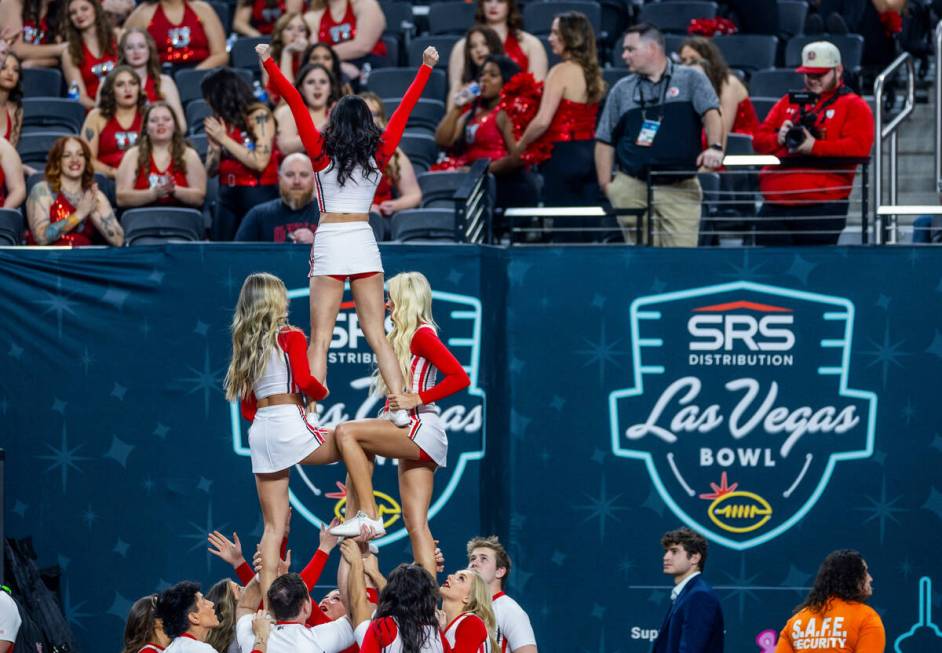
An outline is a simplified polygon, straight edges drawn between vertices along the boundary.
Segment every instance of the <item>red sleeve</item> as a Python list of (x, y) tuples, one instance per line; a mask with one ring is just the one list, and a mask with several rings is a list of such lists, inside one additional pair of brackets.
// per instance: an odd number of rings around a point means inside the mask
[(249, 422), (253, 422), (257, 409), (257, 401), (253, 391), (248, 397), (244, 398), (240, 401), (240, 407), (242, 416)]
[(753, 136), (753, 150), (759, 154), (774, 154), (788, 150), (779, 144), (777, 138), (778, 131), (787, 117), (787, 111), (789, 106), (788, 97), (784, 95), (770, 110), (765, 119), (759, 126)]
[(311, 613), (305, 625), (309, 627), (313, 627), (328, 623), (331, 621), (327, 614), (322, 611), (317, 603), (313, 601)]
[(427, 359), (435, 366), (444, 377), (435, 386), (419, 393), (423, 403), (432, 403), (462, 390), (470, 385), (470, 380), (467, 374), (459, 362), (445, 346), (431, 328), (420, 328), (413, 335), (410, 348), (413, 354)]
[(815, 141), (812, 151), (815, 156), (836, 157), (865, 157), (869, 156), (873, 142), (874, 134), (874, 120), (871, 110), (863, 99), (855, 95), (849, 95), (844, 98), (844, 108), (846, 115), (842, 128), (837, 138), (830, 138)]
[(323, 139), (320, 133), (314, 125), (306, 104), (296, 87), (286, 78), (273, 58), (268, 58), (263, 65), (269, 76), (270, 83), (281, 97), (285, 99), (290, 109), (303, 145), (312, 162), (315, 171), (320, 171), (327, 167), (329, 161), (323, 151)]
[(293, 381), (309, 399), (322, 400), (327, 394), (327, 390), (316, 378), (311, 375), (307, 355), (307, 340), (302, 331), (292, 328), (282, 330), (278, 337), (279, 346), (287, 353)]
[(316, 585), (328, 559), (328, 554), (318, 548), (314, 555), (306, 566), (299, 574), (310, 592)]
[(374, 156), (379, 169), (383, 170), (396, 151), (411, 113), (422, 93), (432, 71), (432, 67), (422, 64), (419, 69), (414, 80), (408, 88), (399, 105), (393, 113), (386, 127), (379, 147)]
[(467, 617), (458, 625), (455, 635), (455, 647), (452, 649), (454, 653), (477, 653), (487, 639), (487, 632), (486, 627), (480, 618)]
[(379, 593), (377, 589), (372, 587), (367, 587), (366, 590), (367, 597), (369, 602), (374, 605), (378, 605), (379, 599)]
[(242, 585), (245, 586), (255, 577), (255, 573), (251, 566), (244, 560), (241, 565), (235, 569), (235, 571)]
[(360, 653), (381, 653), (381, 651), (395, 641), (397, 634), (397, 626), (391, 617), (384, 617), (379, 619), (372, 621), (364, 637), (364, 641), (360, 648)]

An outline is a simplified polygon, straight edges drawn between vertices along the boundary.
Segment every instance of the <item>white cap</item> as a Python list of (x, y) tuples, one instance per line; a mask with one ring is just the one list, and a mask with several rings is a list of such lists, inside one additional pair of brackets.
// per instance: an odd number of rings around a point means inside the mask
[(802, 51), (802, 65), (796, 70), (798, 73), (817, 74), (822, 74), (828, 72), (841, 64), (841, 55), (839, 49), (833, 44), (826, 41), (817, 41), (805, 45)]

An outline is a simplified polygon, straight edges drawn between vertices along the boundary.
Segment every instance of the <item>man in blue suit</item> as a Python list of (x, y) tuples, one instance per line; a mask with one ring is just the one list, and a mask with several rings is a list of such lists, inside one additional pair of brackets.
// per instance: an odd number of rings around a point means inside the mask
[(675, 585), (671, 593), (671, 606), (662, 624), (652, 649), (652, 653), (724, 653), (724, 621), (719, 599), (711, 587), (701, 576), (707, 555), (707, 540), (689, 528), (681, 528), (665, 534), (660, 541), (664, 549), (663, 564), (664, 573), (673, 576)]

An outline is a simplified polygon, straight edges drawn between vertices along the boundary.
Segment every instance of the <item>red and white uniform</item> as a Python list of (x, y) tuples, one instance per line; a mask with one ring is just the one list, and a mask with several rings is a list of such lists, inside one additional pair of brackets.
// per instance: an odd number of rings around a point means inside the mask
[[(187, 179), (184, 172), (175, 167), (172, 159), (164, 170), (160, 170), (157, 166), (151, 154), (149, 167), (143, 170), (135, 181), (134, 189), (145, 190), (165, 185), (171, 177), (177, 187), (188, 187)], [(184, 206), (184, 204), (171, 195), (156, 200), (156, 205)]]
[(143, 646), (137, 653), (160, 653), (165, 650), (164, 648), (152, 643), (148, 643)]
[(451, 648), (452, 653), (490, 653), (491, 649), (486, 626), (482, 619), (473, 613), (465, 612), (457, 616), (444, 630), (444, 635)]
[(277, 347), (268, 352), (268, 361), (260, 378), (255, 381), (252, 393), (240, 403), (243, 416), (253, 422), (248, 432), (253, 473), (269, 473), (286, 469), (300, 462), (318, 448), (325, 441), (326, 431), (317, 427), (315, 416), (309, 416), (301, 405), (283, 404), (256, 408), (258, 400), (274, 395), (302, 393), (311, 399), (320, 400), (326, 396), (327, 390), (310, 372), (307, 356), (307, 340), (303, 332), (293, 327), (283, 327), (277, 338)]
[[(278, 171), (279, 159), (277, 151), (273, 152), (265, 169), (260, 172), (255, 171), (238, 160), (225, 150), (223, 150), (218, 167), (219, 184), (226, 186), (254, 186), (276, 185), (278, 181)], [(227, 131), (227, 135), (235, 141), (242, 144), (251, 151), (255, 149), (255, 142), (251, 134), (245, 131), (241, 131), (237, 126), (230, 126)]]
[[(384, 617), (361, 623), (355, 630), (356, 641), (360, 648), (360, 653), (402, 653), (403, 649), (398, 630), (398, 625), (394, 617)], [(426, 642), (421, 649), (421, 653), (444, 653), (451, 650), (441, 632), (436, 626), (426, 626), (427, 631)]]
[(163, 7), (159, 4), (147, 28), (156, 43), (161, 63), (168, 63), (182, 65), (195, 65), (206, 59), (210, 53), (209, 42), (203, 25), (199, 17), (189, 4), (185, 2), (183, 18), (179, 24), (173, 24), (163, 11)]
[(35, 45), (48, 44), (52, 43), (54, 36), (49, 28), (46, 15), (39, 19), (38, 25), (32, 20), (24, 20), (22, 24), (22, 39), (24, 43)]
[[(268, 640), (267, 653), (339, 653), (355, 643), (353, 627), (345, 616), (341, 618), (315, 627), (309, 627), (304, 624), (292, 622), (278, 622), (272, 627)], [(241, 617), (236, 624), (236, 638), (243, 653), (251, 653), (255, 639), (252, 627), (253, 614), (248, 614)]]
[(252, 5), (251, 24), (256, 30), (265, 35), (270, 35), (273, 31), (275, 24), (286, 11), (286, 5), (285, 0), (279, 0), (273, 3), (268, 0), (254, 0)]
[(215, 649), (209, 644), (198, 640), (187, 632), (182, 635), (174, 639), (166, 649), (164, 649), (165, 653), (216, 653)]
[[(4, 591), (0, 589), (0, 641), (9, 642), (15, 642), (22, 620), (16, 603), (11, 596)], [(9, 652), (12, 653), (13, 649), (12, 647)]]
[(120, 124), (116, 115), (109, 118), (99, 135), (98, 146), (98, 160), (110, 167), (117, 168), (120, 164), (126, 151), (137, 144), (142, 125), (142, 113), (136, 110), (134, 118), (130, 126), (126, 128)]
[(114, 68), (117, 62), (117, 44), (112, 44), (112, 54), (103, 51), (101, 57), (95, 57), (84, 42), (83, 46), (83, 59), (80, 71), (88, 98), (96, 99), (100, 84)]
[(498, 628), (497, 637), (500, 653), (511, 652), (528, 645), (536, 646), (535, 636), (528, 616), (518, 603), (503, 592), (499, 592), (492, 597), (492, 603)]
[[(331, 46), (352, 40), (356, 37), (357, 20), (352, 7), (352, 2), (348, 0), (344, 15), (339, 21), (335, 21), (328, 6), (322, 14), (318, 31), (318, 40)], [(386, 57), (387, 51), (385, 43), (381, 39), (376, 42), (370, 54), (380, 57)]]

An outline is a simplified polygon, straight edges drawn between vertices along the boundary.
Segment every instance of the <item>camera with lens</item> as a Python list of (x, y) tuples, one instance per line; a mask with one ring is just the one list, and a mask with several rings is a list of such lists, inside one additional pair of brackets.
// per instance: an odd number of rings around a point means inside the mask
[(795, 104), (799, 106), (799, 116), (797, 122), (785, 133), (785, 145), (789, 151), (793, 152), (797, 150), (806, 139), (803, 128), (816, 138), (820, 137), (816, 124), (818, 120), (818, 114), (810, 109), (818, 101), (818, 95), (810, 91), (803, 90), (799, 91), (790, 91), (788, 95), (790, 104)]

